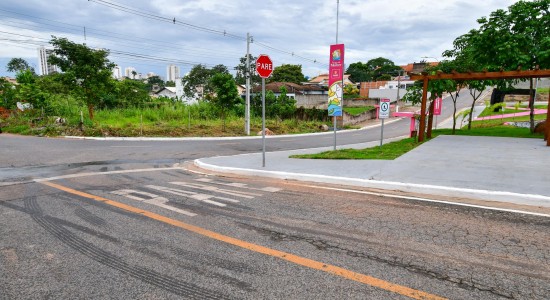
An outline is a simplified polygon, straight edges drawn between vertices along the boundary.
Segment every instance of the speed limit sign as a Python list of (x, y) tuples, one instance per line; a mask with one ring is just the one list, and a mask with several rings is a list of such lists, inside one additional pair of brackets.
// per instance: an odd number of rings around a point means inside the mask
[(379, 114), (379, 118), (382, 119), (389, 118), (390, 114), (390, 99), (381, 99), (380, 102)]

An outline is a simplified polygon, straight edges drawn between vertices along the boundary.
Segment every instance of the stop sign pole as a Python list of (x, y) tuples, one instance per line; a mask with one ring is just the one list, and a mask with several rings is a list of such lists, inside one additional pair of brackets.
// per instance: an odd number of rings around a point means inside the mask
[(271, 76), (273, 69), (273, 63), (269, 56), (264, 54), (260, 54), (256, 61), (256, 70), (258, 74), (262, 79), (262, 167), (265, 167), (265, 79)]

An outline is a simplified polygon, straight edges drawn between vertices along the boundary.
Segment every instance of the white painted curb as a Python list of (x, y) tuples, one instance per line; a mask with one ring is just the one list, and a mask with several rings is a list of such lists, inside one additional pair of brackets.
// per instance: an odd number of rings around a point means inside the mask
[(203, 162), (199, 159), (195, 159), (194, 163), (197, 167), (218, 172), (235, 174), (249, 176), (259, 176), (286, 180), (307, 181), (321, 183), (325, 183), (381, 189), (433, 195), (439, 196), (458, 197), (489, 201), (496, 201), (537, 206), (550, 207), (550, 197), (536, 194), (522, 194), (513, 192), (482, 190), (432, 185), (409, 183), (396, 182), (372, 180), (342, 177), (322, 175), (284, 172), (280, 171), (270, 171), (218, 166)]

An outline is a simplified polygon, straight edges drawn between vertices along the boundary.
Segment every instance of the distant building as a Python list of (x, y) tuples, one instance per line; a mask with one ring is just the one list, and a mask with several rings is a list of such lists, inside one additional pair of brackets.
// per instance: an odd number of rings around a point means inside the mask
[[(320, 86), (314, 85), (301, 85), (289, 82), (273, 82), (265, 85), (265, 91), (272, 91), (276, 96), (280, 96), (281, 92), (281, 87), (285, 87), (287, 96), (295, 99), (297, 95), (326, 95), (328, 100), (328, 91)], [(255, 93), (261, 92), (261, 85), (256, 87), (252, 88), (252, 92)]]
[(423, 72), (426, 67), (431, 66), (436, 66), (440, 63), (438, 62), (429, 62), (421, 61), (423, 62), (415, 63), (417, 62), (406, 64), (408, 65), (401, 66), (401, 68), (405, 71), (405, 75), (416, 74)]
[(171, 81), (176, 82), (176, 78), (180, 78), (180, 70), (179, 66), (173, 65), (172, 64), (167, 66), (167, 74), (166, 81)]
[(113, 78), (117, 79), (121, 79), (122, 77), (122, 72), (120, 66), (116, 65), (113, 69), (112, 71), (113, 77)]
[[(321, 74), (304, 83), (306, 85), (315, 85), (323, 87), (328, 87), (329, 78), (329, 74), (328, 73), (326, 74)], [(349, 74), (345, 74), (344, 77), (344, 85), (350, 85), (348, 84), (356, 85), (349, 79), (350, 75)]]
[(150, 77), (158, 76), (153, 72), (148, 72), (147, 74), (147, 78), (152, 78)]
[(38, 48), (38, 53), (39, 75), (45, 75), (52, 74), (57, 72), (57, 69), (55, 65), (53, 65), (49, 64), (48, 60), (48, 56), (53, 53), (53, 50), (49, 49), (45, 49), (45, 47), (42, 47)]
[(129, 67), (125, 68), (125, 77), (132, 79), (137, 79), (138, 77), (138, 73), (137, 73), (135, 68), (133, 67)]
[(154, 97), (156, 98), (159, 97), (163, 97), (175, 99), (177, 98), (176, 91), (176, 87), (165, 87), (154, 93)]

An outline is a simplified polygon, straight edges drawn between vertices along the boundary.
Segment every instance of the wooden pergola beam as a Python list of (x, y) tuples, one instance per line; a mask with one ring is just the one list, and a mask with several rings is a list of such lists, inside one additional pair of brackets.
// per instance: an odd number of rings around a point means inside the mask
[[(458, 73), (454, 71), (450, 74), (439, 72), (433, 75), (428, 75), (425, 71), (421, 74), (414, 74), (410, 76), (410, 80), (419, 80), (423, 81), (423, 93), (421, 105), (421, 111), (418, 138), (419, 143), (424, 141), (424, 133), (426, 122), (426, 117), (425, 113), (427, 100), (427, 94), (428, 82), (431, 80), (484, 80), (510, 79), (531, 78), (543, 78), (550, 77), (550, 70), (540, 70), (538, 65), (534, 70), (521, 71), (521, 66), (515, 71), (503, 71), (502, 69), (498, 72), (488, 72), (484, 70), (483, 72), (476, 72)], [(550, 146), (550, 93), (549, 91), (548, 107), (548, 111), (546, 123), (546, 132), (547, 146)]]
[(507, 79), (530, 78), (539, 78), (550, 77), (550, 70), (526, 70), (524, 71), (518, 70), (516, 71), (485, 72), (459, 73), (453, 73), (449, 74), (445, 73), (439, 73), (432, 75), (414, 74), (410, 76), (411, 80), (423, 80), (426, 78), (429, 80), (442, 80), (446, 79), (457, 80), (486, 80)]

